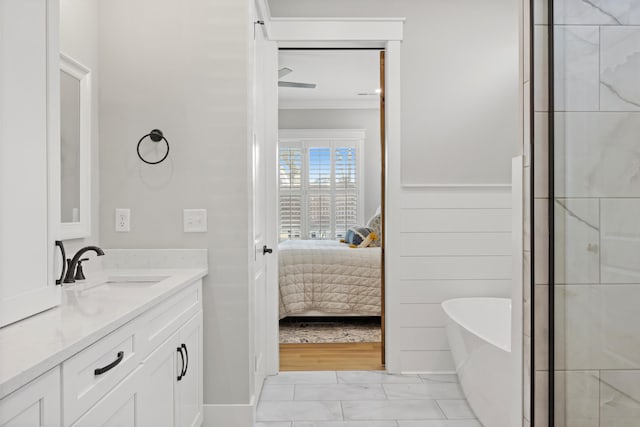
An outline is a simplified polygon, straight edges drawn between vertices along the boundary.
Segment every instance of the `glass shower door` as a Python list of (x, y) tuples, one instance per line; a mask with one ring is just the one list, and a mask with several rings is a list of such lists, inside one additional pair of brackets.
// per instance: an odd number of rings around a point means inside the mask
[(550, 28), (550, 99), (551, 209), (552, 241), (550, 246), (552, 323), (551, 355), (553, 420), (556, 427), (625, 427), (640, 426), (640, 0), (554, 0), (552, 4), (553, 24)]

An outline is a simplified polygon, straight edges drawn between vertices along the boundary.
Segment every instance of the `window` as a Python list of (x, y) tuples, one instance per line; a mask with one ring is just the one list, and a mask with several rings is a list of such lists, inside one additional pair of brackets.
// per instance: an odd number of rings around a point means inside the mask
[(326, 130), (318, 131), (281, 131), (279, 147), (279, 209), (280, 241), (290, 239), (343, 239), (348, 228), (362, 223), (362, 183), (360, 178), (363, 161), (361, 146), (365, 136), (363, 131)]

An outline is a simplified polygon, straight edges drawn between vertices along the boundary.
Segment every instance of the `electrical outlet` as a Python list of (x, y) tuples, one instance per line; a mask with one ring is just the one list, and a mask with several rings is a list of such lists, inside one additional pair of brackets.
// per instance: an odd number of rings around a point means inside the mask
[(130, 209), (116, 208), (115, 213), (115, 232), (130, 232)]
[(184, 225), (184, 232), (207, 232), (207, 209), (184, 209), (183, 213)]

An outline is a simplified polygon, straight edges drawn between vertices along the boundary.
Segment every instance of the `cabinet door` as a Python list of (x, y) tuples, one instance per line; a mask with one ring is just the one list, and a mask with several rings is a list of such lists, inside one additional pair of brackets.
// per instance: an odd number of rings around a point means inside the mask
[[(137, 414), (140, 407), (140, 397), (141, 381), (142, 377), (141, 372), (142, 366), (140, 366), (108, 393), (78, 420), (72, 424), (72, 427), (141, 427), (147, 425), (139, 421)], [(68, 425), (67, 420), (64, 425)]]
[(58, 0), (1, 0), (0, 6), (0, 169), (0, 327), (59, 304), (61, 294), (53, 276), (54, 238), (54, 226), (57, 220), (59, 197), (54, 189), (59, 181), (59, 95)]
[(43, 375), (15, 392), (0, 400), (0, 427), (57, 427), (61, 426), (60, 377), (60, 371), (58, 367)]
[(177, 383), (177, 394), (176, 399), (178, 420), (176, 427), (189, 427), (201, 425), (202, 421), (203, 390), (202, 375), (202, 311), (184, 325), (179, 331), (180, 345), (185, 347), (185, 355), (188, 355), (185, 367), (185, 374)]
[(143, 380), (140, 392), (140, 420), (142, 426), (167, 427), (175, 427), (176, 416), (175, 403), (177, 378), (183, 369), (183, 361), (177, 350), (179, 347), (178, 332), (176, 332), (155, 350), (148, 358), (143, 361)]

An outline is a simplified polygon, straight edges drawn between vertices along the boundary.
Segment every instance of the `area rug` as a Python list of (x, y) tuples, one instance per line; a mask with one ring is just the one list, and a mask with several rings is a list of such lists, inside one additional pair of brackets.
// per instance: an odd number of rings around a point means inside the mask
[(280, 321), (280, 343), (356, 343), (377, 342), (381, 342), (380, 318), (373, 317), (343, 318), (297, 318), (285, 318)]

